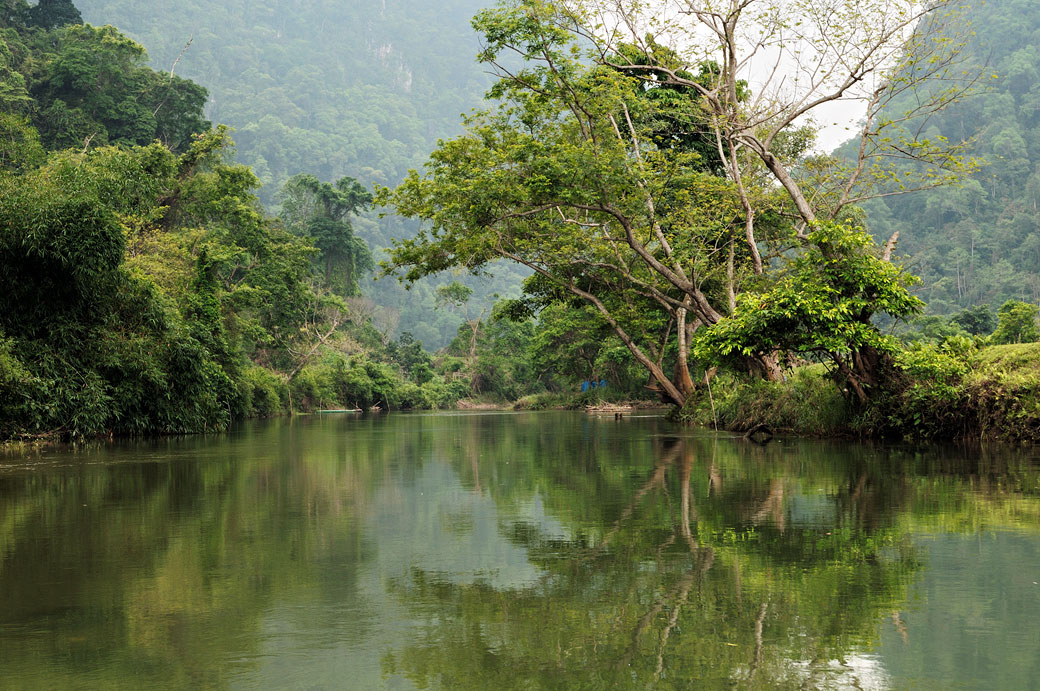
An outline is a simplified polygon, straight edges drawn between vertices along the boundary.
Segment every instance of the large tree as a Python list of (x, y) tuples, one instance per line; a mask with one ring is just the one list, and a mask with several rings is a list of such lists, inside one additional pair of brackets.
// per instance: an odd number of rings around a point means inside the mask
[[(481, 59), (495, 65), (503, 77), (491, 93), (502, 105), (468, 120), (468, 134), (438, 147), (423, 176), (413, 173), (397, 191), (384, 197), (405, 215), (427, 219), (431, 226), (414, 240), (397, 244), (389, 268), (406, 269), (407, 280), (460, 264), (477, 271), (499, 256), (525, 264), (559, 289), (594, 306), (672, 402), (682, 405), (694, 386), (687, 361), (692, 331), (737, 318), (748, 327), (701, 353), (714, 359), (731, 353), (769, 379), (780, 379), (779, 354), (785, 348), (819, 353), (820, 342), (805, 336), (821, 322), (815, 310), (825, 310), (834, 323), (824, 349), (864, 401), (888, 347), (870, 321), (880, 310), (904, 317), (920, 306), (906, 295), (907, 278), (888, 263), (895, 240), (877, 249), (859, 233), (855, 204), (868, 196), (945, 183), (970, 167), (957, 144), (917, 136), (908, 126), (957, 97), (966, 86), (943, 2), (922, 9), (912, 2), (829, 0), (824, 2), (740, 0), (657, 3), (655, 16), (642, 14), (644, 3), (516, 1), (474, 20), (487, 39)], [(868, 103), (856, 161), (809, 156), (814, 131), (804, 120), (825, 104), (856, 97)], [(813, 301), (799, 300), (809, 278), (778, 280), (808, 268), (803, 254), (838, 266)], [(879, 119), (879, 104), (910, 89), (918, 91), (917, 105), (896, 118)], [(674, 338), (678, 357), (673, 374), (653, 355)], [(647, 313), (666, 315), (666, 333), (645, 330)], [(771, 322), (746, 320), (748, 310), (777, 317)], [(773, 69), (763, 74), (751, 69), (768, 56)], [(769, 339), (781, 328), (803, 338)], [(502, 56), (517, 53), (524, 59), (519, 69)], [(785, 289), (802, 311), (785, 309)]]
[(358, 278), (375, 267), (366, 242), (354, 233), (351, 218), (371, 205), (372, 195), (352, 177), (343, 177), (334, 184), (322, 182), (313, 175), (301, 174), (290, 179), (281, 190), (282, 217), (293, 231), (311, 237), (321, 253), (318, 257), (326, 287), (343, 296), (354, 296), (360, 293)]
[(71, 24), (82, 24), (82, 18), (79, 11), (70, 0), (41, 0), (27, 11), (30, 24), (47, 30)]

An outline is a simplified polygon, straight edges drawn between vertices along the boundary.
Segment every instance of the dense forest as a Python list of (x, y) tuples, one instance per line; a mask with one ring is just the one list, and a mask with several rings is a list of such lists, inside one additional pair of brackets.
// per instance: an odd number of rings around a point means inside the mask
[[(234, 127), (235, 160), (250, 167), (263, 185), (256, 192), (269, 209), (278, 210), (278, 192), (288, 179), (303, 172), (330, 181), (349, 174), (365, 185), (397, 185), (409, 169), (420, 167), (438, 139), (458, 133), (460, 114), (479, 106), (491, 77), (474, 61), (480, 43), (469, 22), (487, 0), (432, 2), (424, 0), (366, 0), (362, 2), (218, 2), (210, 0), (171, 3), (154, 0), (81, 0), (77, 4), (87, 22), (98, 25), (113, 24), (148, 49), (153, 69), (170, 71), (205, 85), (209, 93), (204, 110), (208, 119)], [(459, 279), (473, 289), (472, 311), (488, 310), (495, 294), (516, 296), (522, 275), (504, 266), (492, 277), (442, 276), (418, 283), (407, 292), (394, 280), (364, 281), (363, 292), (399, 320), (397, 332), (408, 331), (432, 351), (449, 343), (462, 319), (457, 313), (436, 309), (436, 287)], [(378, 257), (394, 238), (413, 236), (416, 224), (371, 210), (356, 220), (357, 230)]]
[(874, 201), (866, 205), (872, 229), (880, 239), (902, 230), (900, 249), (912, 258), (911, 269), (923, 279), (918, 293), (928, 304), (929, 314), (950, 315), (969, 307), (987, 305), (995, 309), (1010, 299), (1040, 303), (1040, 213), (1037, 201), (1040, 190), (1040, 60), (1040, 6), (1027, 0), (999, 0), (972, 4), (967, 20), (971, 22), (972, 37), (965, 47), (987, 70), (975, 93), (923, 122), (929, 134), (961, 139), (972, 138), (971, 152), (985, 162), (976, 174), (954, 186)]
[[(6, 2), (0, 38), (0, 255), (5, 267), (0, 286), (0, 436), (19, 437), (198, 432), (224, 428), (235, 419), (325, 408), (442, 408), (471, 397), (502, 401), (572, 388), (572, 376), (601, 376), (600, 371), (563, 371), (538, 349), (568, 324), (508, 320), (502, 310), (471, 301), (473, 289), (451, 279), (430, 286), (428, 309), (454, 319), (450, 344), (434, 358), (408, 330), (396, 332), (397, 316), (362, 294), (375, 270), (375, 253), (361, 234), (362, 214), (372, 209), (371, 187), (351, 177), (300, 172), (282, 181), (276, 193), (279, 215), (271, 215), (258, 196), (262, 184), (251, 168), (238, 162), (230, 131), (206, 118), (207, 88), (178, 74), (150, 69), (146, 49), (113, 27), (87, 25), (71, 2), (60, 0), (34, 5)], [(584, 357), (591, 366), (600, 347), (588, 347)]]
[(470, 393), (470, 382), (456, 373), (434, 374), (429, 357), (407, 333), (394, 341), (370, 301), (359, 294), (359, 283), (373, 268), (371, 250), (352, 228), (357, 212), (371, 205), (371, 192), (349, 176), (327, 183), (308, 173), (292, 177), (281, 187), (282, 217), (269, 216), (255, 194), (261, 184), (249, 167), (231, 161), (232, 142), (225, 127), (212, 128), (202, 113), (208, 92), (197, 83), (148, 68), (144, 48), (112, 28), (85, 25), (72, 4), (61, 0), (30, 6), (23, 2), (5, 2), (0, 47), (0, 130), (0, 254), (5, 270), (0, 278), (0, 429), (2, 436), (130, 434), (194, 432), (224, 428), (232, 419), (294, 410), (346, 406), (397, 408), (446, 406)]
[[(0, 436), (83, 436), (220, 430), (237, 418), (319, 409), (448, 407), (464, 399), (533, 407), (655, 397), (710, 425), (911, 436), (1032, 436), (1033, 350), (995, 353), (990, 346), (1038, 341), (1034, 205), (1029, 200), (1030, 148), (999, 143), (1030, 131), (1023, 55), (989, 49), (1005, 18), (1033, 17), (1012, 0), (949, 16), (933, 12), (901, 50), (905, 60), (867, 112), (857, 170), (853, 143), (829, 157), (813, 152), (814, 133), (780, 91), (762, 100), (726, 66), (733, 56), (698, 63), (651, 39), (601, 44), (567, 8), (538, 0), (519, 0), (466, 18), (480, 8), (386, 1), (366, 8), (125, 3), (82, 3), (91, 26), (69, 0), (4, 0), (0, 20), (0, 252)], [(884, 146), (895, 138), (909, 154), (899, 168), (885, 169)], [(870, 33), (863, 44), (886, 55), (894, 32)], [(872, 5), (877, 25), (917, 21)], [(804, 39), (829, 61), (830, 42), (807, 33)], [(891, 67), (866, 60), (854, 83)], [(108, 25), (125, 23), (157, 53)], [(489, 86), (483, 110), (458, 117)], [(955, 219), (954, 201), (984, 189)], [(315, 41), (350, 29), (357, 40)], [(807, 407), (836, 410), (833, 416), (805, 415)], [(949, 291), (950, 266), (956, 268), (956, 298)]]

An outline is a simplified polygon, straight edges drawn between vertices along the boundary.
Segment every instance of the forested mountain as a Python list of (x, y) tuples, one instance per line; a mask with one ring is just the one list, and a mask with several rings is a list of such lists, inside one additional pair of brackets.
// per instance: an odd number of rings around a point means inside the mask
[[(396, 185), (410, 168), (420, 168), (437, 140), (460, 130), (460, 114), (479, 106), (490, 79), (474, 58), (480, 46), (469, 20), (490, 0), (274, 0), (267, 2), (195, 0), (173, 3), (156, 0), (80, 0), (77, 4), (87, 22), (98, 25), (113, 24), (147, 48), (152, 67), (193, 79), (210, 90), (205, 113), (213, 121), (233, 126), (238, 161), (251, 167), (264, 185), (258, 194), (269, 207), (277, 204), (280, 186), (296, 174), (307, 173), (329, 183), (347, 174), (365, 185)], [(400, 315), (399, 330), (410, 331), (430, 348), (440, 348), (452, 339), (461, 320), (449, 311), (437, 311), (434, 290), (450, 278), (422, 282), (406, 293), (394, 280), (364, 281), (361, 289), (380, 305)], [(359, 233), (369, 243), (377, 260), (392, 237), (411, 237), (416, 227), (392, 215), (380, 219), (374, 210), (355, 222)], [(493, 293), (516, 294), (521, 276), (503, 265), (491, 282), (465, 279), (474, 289), (474, 301), (483, 302)]]
[(78, 5), (86, 22), (97, 25), (112, 24), (147, 48), (154, 68), (168, 71), (176, 63), (176, 73), (205, 85), (210, 92), (206, 110), (209, 119), (234, 127), (240, 162), (251, 166), (266, 187), (261, 196), (269, 202), (284, 181), (305, 170), (326, 181), (348, 174), (366, 183), (395, 184), (409, 168), (421, 165), (436, 139), (458, 131), (459, 114), (479, 104), (488, 82), (473, 59), (480, 46), (468, 22), (487, 0), (380, 0), (300, 2), (296, 0), (263, 2), (196, 0), (174, 3), (155, 0), (81, 0)]
[(948, 314), (973, 305), (984, 304), (996, 307), (1011, 299), (1040, 302), (1040, 4), (1030, 0), (991, 0), (974, 4), (968, 13), (973, 34), (968, 48), (986, 68), (986, 83), (976, 94), (936, 115), (927, 125), (934, 132), (941, 132), (951, 139), (976, 136), (973, 152), (988, 163), (976, 175), (956, 186), (890, 198), (866, 204), (870, 225), (876, 237), (884, 239), (897, 230), (901, 231), (900, 250), (912, 258), (911, 269), (923, 279), (918, 293), (928, 304), (929, 313)]

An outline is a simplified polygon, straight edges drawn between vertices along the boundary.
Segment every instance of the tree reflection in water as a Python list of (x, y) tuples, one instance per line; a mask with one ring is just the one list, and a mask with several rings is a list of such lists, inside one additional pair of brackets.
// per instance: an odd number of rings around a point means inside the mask
[[(878, 622), (898, 608), (919, 565), (915, 550), (878, 514), (882, 475), (864, 465), (846, 480), (823, 515), (804, 511), (813, 481), (793, 476), (781, 455), (754, 449), (745, 468), (736, 456), (721, 464), (715, 440), (677, 437), (655, 439), (653, 468), (599, 526), (577, 526), (568, 538), (543, 533), (533, 524), (520, 522), (501, 526), (507, 537), (524, 548), (543, 573), (538, 581), (523, 587), (496, 587), (486, 580), (462, 584), (418, 568), (392, 583), (391, 590), (421, 623), (415, 641), (385, 654), (384, 673), (405, 675), (421, 687), (476, 688), (607, 688), (684, 687), (694, 680), (709, 685), (801, 686), (855, 679), (868, 686), (878, 682), (876, 665), (856, 652), (875, 636)], [(568, 493), (567, 500), (598, 501), (594, 494)], [(546, 504), (552, 506), (553, 483), (534, 483), (547, 493)], [(588, 516), (596, 511), (570, 506), (566, 514)], [(586, 470), (610, 465), (585, 462)]]
[[(273, 422), (221, 436), (105, 444), (76, 449), (0, 450), (0, 686), (6, 688), (244, 688), (357, 686), (474, 688), (817, 687), (911, 685), (931, 688), (969, 679), (974, 687), (1036, 687), (1039, 637), (1040, 473), (1035, 453), (1002, 449), (918, 451), (822, 442), (777, 442), (765, 447), (676, 428), (661, 419), (596, 420), (582, 414), (554, 413), (512, 415), (405, 415)], [(915, 596), (929, 606), (919, 612), (908, 606)]]

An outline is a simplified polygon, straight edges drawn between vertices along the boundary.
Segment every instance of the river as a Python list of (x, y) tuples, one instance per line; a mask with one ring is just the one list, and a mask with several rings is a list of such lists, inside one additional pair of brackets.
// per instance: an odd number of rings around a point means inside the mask
[(847, 688), (1040, 688), (1040, 451), (1001, 448), (931, 449), (783, 439), (764, 445), (674, 425), (657, 416), (599, 417), (578, 413), (531, 413), (336, 415), (247, 424), (226, 435), (0, 450), (0, 688), (226, 689)]

